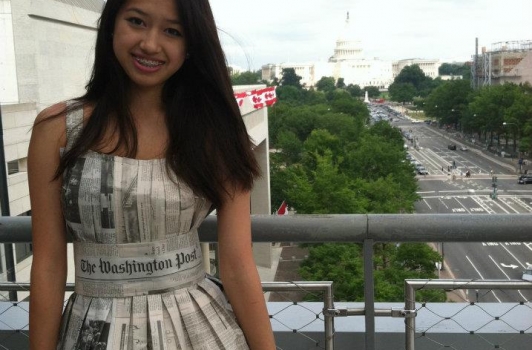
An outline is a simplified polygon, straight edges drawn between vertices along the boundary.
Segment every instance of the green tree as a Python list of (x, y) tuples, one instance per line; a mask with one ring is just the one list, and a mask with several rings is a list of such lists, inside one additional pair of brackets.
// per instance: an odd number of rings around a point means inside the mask
[[(387, 243), (374, 245), (375, 258), (374, 262), (375, 274), (375, 298), (376, 302), (391, 301), (404, 301), (404, 280), (419, 278), (436, 278), (435, 269), (435, 263), (441, 260), (441, 256), (424, 244), (414, 243), (406, 243), (398, 245)], [(302, 262), (299, 272), (305, 280), (330, 280), (334, 282), (335, 292), (335, 300), (342, 301), (364, 301), (363, 261), (361, 245), (357, 244), (337, 244), (328, 243), (310, 246), (308, 258)], [(441, 302), (446, 300), (444, 291), (423, 291), (416, 293), (416, 301), (424, 301)]]
[(344, 80), (345, 79), (340, 77), (340, 79), (339, 77), (336, 83), (336, 87), (342, 89), (346, 87), (346, 85)]
[(276, 145), (281, 150), (280, 155), (280, 160), (286, 164), (291, 164), (298, 163), (301, 159), (303, 148), (303, 144), (295, 134), (295, 133), (289, 130), (283, 130), (279, 133)]
[(284, 68), (282, 71), (282, 77), (279, 83), (280, 87), (292, 86), (298, 89), (302, 89), (302, 86), (300, 82), (302, 78), (301, 76), (297, 75), (294, 68)]
[(462, 79), (469, 80), (470, 80), (471, 72), (471, 67), (463, 63), (459, 64), (453, 63), (443, 63), (439, 68), (439, 75), (445, 75), (462, 76)]
[(415, 87), (412, 83), (397, 83), (393, 82), (389, 87), (390, 98), (394, 101), (403, 103), (412, 101), (417, 94), (417, 91)]
[(335, 81), (333, 77), (322, 77), (316, 84), (315, 86), (318, 91), (329, 92), (333, 91), (336, 87), (335, 85)]
[(231, 80), (233, 85), (251, 85), (259, 83), (261, 83), (261, 70), (254, 72), (249, 71), (236, 73), (231, 75)]
[[(329, 92), (327, 101), (316, 97), (325, 94), (320, 91), (301, 92), (300, 101), (286, 101), (282, 95), (277, 103), (270, 111), (270, 137), (281, 152), (271, 154), (271, 201), (277, 205), (285, 200), (301, 214), (386, 213), (411, 212), (418, 197), (416, 193), (417, 186), (411, 165), (404, 161), (403, 138), (398, 130), (383, 122), (367, 127), (368, 109), (358, 98), (353, 98), (350, 93), (336, 88)], [(363, 300), (362, 262), (359, 244), (340, 245), (312, 245), (308, 259), (301, 266), (301, 276), (310, 280), (335, 280), (335, 294), (342, 300)], [(409, 261), (402, 264), (395, 258), (398, 247), (394, 243), (376, 245), (375, 259), (377, 295), (378, 301), (403, 300), (404, 278), (420, 278), (426, 260), (422, 254), (419, 264)], [(440, 301), (442, 294), (425, 296), (426, 300)], [(305, 104), (305, 100), (311, 95), (318, 103), (311, 105)]]
[(427, 116), (437, 119), (442, 124), (451, 124), (458, 126), (461, 120), (465, 115), (473, 92), (470, 86), (470, 82), (465, 80), (453, 80), (451, 81), (447, 81), (432, 91), (425, 101), (424, 110)]
[(411, 65), (403, 68), (394, 81), (389, 87), (390, 98), (394, 101), (401, 102), (411, 102), (415, 96), (425, 97), (437, 86), (439, 85), (440, 81), (434, 81), (429, 77), (426, 76), (418, 65)]
[(325, 104), (327, 103), (326, 95), (322, 92), (320, 91), (316, 91), (312, 89), (313, 90), (303, 90), (303, 100), (304, 104), (308, 105), (312, 105)]
[(366, 132), (360, 138), (356, 143), (352, 143), (345, 151), (346, 162), (345, 163), (345, 171), (355, 178), (361, 178), (369, 180), (376, 180), (379, 178), (384, 177), (399, 170), (407, 169), (411, 172), (411, 168), (404, 168), (406, 162), (402, 162), (405, 158), (403, 147), (399, 147), (395, 146), (382, 136), (376, 135)]
[(308, 258), (303, 261), (300, 267), (299, 272), (303, 279), (313, 281), (334, 281), (335, 301), (359, 301), (363, 300), (364, 290), (362, 255), (360, 245), (356, 244), (337, 244), (327, 243), (310, 247)]
[(331, 134), (337, 136), (344, 146), (350, 140), (354, 140), (358, 139), (360, 134), (363, 130), (366, 123), (365, 115), (360, 115), (356, 114), (354, 115), (346, 113), (338, 113), (330, 110), (326, 113), (318, 115), (315, 121), (315, 128), (318, 129), (326, 130)]
[[(519, 96), (522, 92), (518, 85), (506, 83), (508, 84), (484, 87), (476, 92), (468, 106), (468, 114), (466, 117), (466, 124), (481, 135), (484, 134), (490, 145), (492, 144), (493, 136), (513, 131), (504, 127), (503, 122), (514, 122), (514, 118), (518, 118), (520, 108), (516, 107), (512, 110), (512, 106), (519, 100)], [(496, 140), (499, 143), (500, 138)]]
[[(505, 129), (506, 133), (511, 133), (513, 140), (519, 140), (519, 152), (525, 152), (530, 150), (530, 137), (532, 134), (529, 129), (528, 125), (532, 120), (532, 95), (526, 91), (523, 87), (517, 87), (512, 90), (512, 104), (505, 110), (504, 121), (506, 125)], [(517, 152), (517, 142), (514, 142), (514, 152)]]
[(430, 77), (427, 77), (418, 65), (411, 65), (403, 68), (398, 75), (394, 80), (394, 83), (405, 84), (409, 83), (413, 85), (416, 91), (420, 91), (423, 86), (427, 81), (431, 79)]
[(357, 85), (349, 84), (346, 88), (346, 89), (351, 95), (351, 96), (356, 98), (359, 97), (363, 97), (364, 95), (364, 91), (359, 87), (361, 86)]
[(368, 97), (371, 98), (376, 98), (380, 96), (380, 92), (378, 88), (379, 87), (371, 86), (366, 86), (365, 88), (364, 86), (364, 91), (367, 91), (368, 93)]
[(342, 93), (343, 97), (347, 98), (338, 98), (330, 102), (331, 109), (333, 112), (349, 114), (350, 115), (360, 117), (365, 123), (369, 118), (369, 112), (366, 105), (360, 100), (351, 98), (348, 94)]
[(328, 130), (316, 129), (311, 132), (309, 137), (305, 140), (304, 145), (305, 152), (313, 155), (318, 154), (324, 156), (326, 153), (331, 152), (331, 156), (335, 158), (341, 155), (341, 143), (338, 137), (331, 134)]
[(277, 97), (278, 99), (288, 103), (295, 104), (299, 104), (301, 103), (302, 95), (302, 90), (297, 88), (297, 87), (290, 85), (284, 85), (286, 86), (281, 86), (277, 87), (276, 92)]

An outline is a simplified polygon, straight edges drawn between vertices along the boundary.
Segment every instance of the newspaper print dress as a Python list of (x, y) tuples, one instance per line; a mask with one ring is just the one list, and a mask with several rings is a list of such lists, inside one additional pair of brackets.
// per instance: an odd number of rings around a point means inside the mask
[[(196, 229), (209, 211), (210, 203), (194, 195), (188, 186), (167, 174), (164, 159), (138, 160), (89, 151), (64, 173), (62, 191), (63, 210), (68, 232), (73, 236), (76, 268), (76, 291), (70, 298), (64, 310), (57, 350), (134, 350), (138, 349), (175, 350), (248, 349), (244, 336), (227, 304), (225, 297), (218, 287), (205, 277)], [(71, 147), (82, 127), (83, 110), (71, 110), (67, 115), (67, 150)]]

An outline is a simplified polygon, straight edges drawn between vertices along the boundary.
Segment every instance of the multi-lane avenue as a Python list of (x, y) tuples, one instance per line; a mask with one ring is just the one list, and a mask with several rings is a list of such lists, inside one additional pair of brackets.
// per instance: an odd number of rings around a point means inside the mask
[[(409, 134), (409, 139), (405, 138), (405, 143), (411, 156), (428, 170), (428, 175), (418, 175), (418, 193), (421, 198), (416, 204), (416, 213), (432, 213), (485, 215), (496, 214), (519, 214), (528, 215), (532, 214), (532, 184), (524, 185), (517, 183), (516, 162), (493, 155), (463, 142), (457, 135), (424, 123), (413, 123), (406, 119), (394, 118), (393, 124)], [(443, 273), (446, 277), (472, 279), (520, 279), (523, 271), (532, 261), (532, 240), (528, 242), (435, 243), (436, 247), (443, 253), (445, 261)], [(532, 291), (520, 291), (494, 290), (494, 291), (475, 293), (470, 292), (463, 297), (473, 301), (477, 299), (486, 302), (505, 302), (532, 301)], [(496, 195), (494, 195), (494, 183), (496, 183)], [(456, 149), (452, 149), (451, 144), (457, 145)]]

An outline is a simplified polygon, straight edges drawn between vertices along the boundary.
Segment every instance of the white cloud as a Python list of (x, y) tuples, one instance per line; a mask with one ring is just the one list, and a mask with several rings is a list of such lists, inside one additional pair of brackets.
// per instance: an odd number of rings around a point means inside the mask
[(362, 42), (366, 57), (380, 57), (384, 59), (398, 59), (410, 57), (466, 60), (474, 53), (475, 36), (479, 38), (480, 46), (490, 47), (493, 42), (516, 40), (532, 40), (530, 21), (532, 0), (402, 0), (359, 1), (345, 0), (271, 0), (267, 2), (256, 2), (240, 0), (210, 0), (218, 26), (231, 35), (220, 34), (230, 63), (255, 69), (266, 63), (299, 62), (326, 60), (333, 54), (335, 42), (344, 27), (346, 12), (350, 11), (351, 25)]

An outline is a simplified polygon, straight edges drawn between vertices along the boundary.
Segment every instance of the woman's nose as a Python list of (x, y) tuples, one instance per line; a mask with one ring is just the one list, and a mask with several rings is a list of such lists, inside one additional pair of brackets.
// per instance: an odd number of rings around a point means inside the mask
[(155, 53), (159, 51), (160, 49), (159, 36), (156, 30), (149, 30), (147, 31), (146, 31), (144, 36), (140, 44), (140, 48), (147, 53)]

